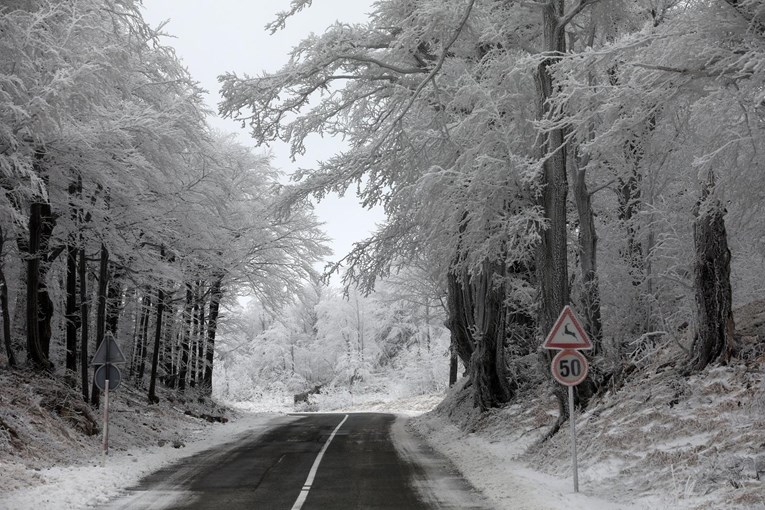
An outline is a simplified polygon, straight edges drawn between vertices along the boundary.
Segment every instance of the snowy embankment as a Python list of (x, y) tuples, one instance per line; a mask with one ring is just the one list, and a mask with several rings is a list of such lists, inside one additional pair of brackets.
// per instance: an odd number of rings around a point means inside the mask
[[(0, 373), (0, 473), (0, 509), (22, 509), (33, 508), (56, 510), (94, 508), (113, 498), (126, 488), (135, 485), (142, 477), (179, 459), (231, 441), (239, 435), (258, 435), (279, 421), (293, 419), (278, 413), (248, 413), (241, 416), (206, 399), (192, 394), (182, 401), (171, 393), (161, 394), (161, 405), (150, 406), (145, 403), (145, 395), (125, 385), (110, 395), (110, 446), (108, 458), (102, 457), (100, 435), (92, 435), (92, 420), (101, 425), (101, 415), (82, 416), (83, 409), (76, 406), (70, 407), (60, 402), (77, 402), (79, 397), (55, 379), (41, 381), (22, 372)], [(228, 420), (228, 423), (209, 422), (212, 418)]]
[(123, 489), (135, 485), (143, 477), (177, 460), (228, 442), (238, 435), (247, 434), (251, 436), (261, 434), (279, 420), (283, 421), (289, 418), (272, 414), (248, 414), (230, 424), (211, 424), (195, 432), (198, 437), (191, 437), (183, 448), (175, 448), (168, 444), (161, 447), (138, 448), (110, 454), (103, 465), (101, 457), (96, 456), (90, 465), (55, 466), (37, 471), (38, 485), (17, 490), (0, 496), (0, 508), (17, 509), (29, 508), (52, 509), (78, 509), (98, 506), (117, 496)]
[(678, 372), (682, 355), (669, 349), (652, 356), (653, 361), (633, 372), (617, 392), (610, 391), (593, 401), (586, 413), (576, 416), (580, 494), (574, 494), (568, 423), (550, 440), (540, 442), (557, 415), (557, 402), (543, 387), (523, 396), (519, 404), (481, 415), (472, 410), (467, 393), (456, 386), (435, 410), (412, 420), (410, 426), (436, 449), (452, 460), (473, 485), (491, 499), (498, 509), (529, 510), (556, 509), (733, 509), (764, 510), (765, 502), (765, 360), (738, 362), (730, 366), (712, 367), (688, 378)]

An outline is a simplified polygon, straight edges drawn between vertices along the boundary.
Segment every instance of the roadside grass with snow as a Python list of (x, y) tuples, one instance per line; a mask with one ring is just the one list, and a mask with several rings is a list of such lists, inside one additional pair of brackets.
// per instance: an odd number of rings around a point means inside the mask
[(664, 344), (646, 364), (628, 376), (623, 387), (596, 398), (584, 413), (576, 416), (580, 494), (574, 494), (568, 422), (549, 440), (540, 442), (557, 417), (557, 402), (546, 385), (520, 396), (519, 403), (481, 415), (473, 410), (466, 392), (458, 384), (435, 410), (413, 420), (410, 425), (436, 449), (452, 459), (465, 476), (500, 509), (601, 509), (632, 508), (657, 509), (765, 509), (765, 359), (733, 362), (730, 366), (715, 366), (689, 377), (679, 374), (683, 353)]
[[(81, 397), (56, 378), (43, 379), (24, 371), (2, 371), (0, 375), (0, 473), (0, 509), (80, 509), (97, 507), (116, 496), (124, 489), (134, 485), (143, 477), (179, 459), (230, 441), (243, 434), (258, 434), (268, 429), (275, 421), (290, 419), (276, 413), (262, 413), (242, 415), (192, 391), (182, 399), (170, 392), (159, 390), (160, 405), (147, 405), (145, 392), (125, 385), (110, 394), (109, 456), (103, 459), (101, 447), (101, 415), (79, 405)], [(210, 422), (195, 415), (228, 419), (229, 423)]]

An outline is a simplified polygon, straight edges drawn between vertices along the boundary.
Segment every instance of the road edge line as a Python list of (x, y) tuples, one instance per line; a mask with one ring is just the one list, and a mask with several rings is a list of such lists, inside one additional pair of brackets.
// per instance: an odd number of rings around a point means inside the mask
[(313, 464), (306, 480), (296, 501), (290, 510), (301, 510), (304, 503), (312, 486), (313, 481), (318, 470), (319, 465), (329, 445), (341, 427), (350, 416), (346, 414), (343, 419), (332, 432), (317, 456)]

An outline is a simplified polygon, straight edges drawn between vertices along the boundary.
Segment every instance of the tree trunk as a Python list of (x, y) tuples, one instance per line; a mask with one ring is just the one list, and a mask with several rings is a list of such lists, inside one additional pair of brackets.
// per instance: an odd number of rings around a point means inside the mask
[(165, 294), (160, 287), (157, 292), (156, 321), (156, 325), (154, 339), (154, 348), (152, 358), (152, 362), (148, 398), (150, 404), (155, 404), (159, 402), (156, 392), (156, 387), (162, 332), (162, 321), (164, 313), (164, 308)]
[(11, 339), (11, 321), (8, 303), (8, 293), (7, 284), (4, 272), (3, 256), (4, 236), (2, 229), (0, 227), (0, 310), (3, 316), (3, 341), (5, 348), (8, 366), (14, 369), (17, 365)]
[[(25, 350), (25, 343), (27, 336), (27, 322), (26, 317), (27, 295), (27, 274), (26, 267), (29, 255), (28, 239), (28, 235), (26, 231), (27, 225), (18, 224), (17, 229), (16, 240), (18, 252), (22, 262), (23, 270), (20, 271), (13, 313), (12, 330), (12, 342), (14, 353), (20, 353)], [(23, 212), (18, 209), (19, 215)]]
[(88, 402), (89, 398), (88, 375), (88, 346), (89, 340), (88, 336), (89, 328), (89, 319), (87, 293), (86, 264), (85, 251), (81, 244), (79, 251), (78, 270), (79, 287), (80, 309), (80, 326), (81, 330), (80, 351), (80, 355), (82, 392), (84, 401)]
[(475, 349), (471, 361), (471, 372), (474, 388), (474, 405), (484, 411), (508, 402), (512, 397), (516, 388), (507, 375), (505, 355), (505, 334), (506, 330), (505, 309), (504, 263), (484, 261), (481, 273), (474, 278), (475, 285), (474, 330)]
[(450, 354), (449, 377), (449, 387), (453, 386), (456, 383), (458, 374), (458, 357), (454, 345), (450, 345)]
[(732, 311), (732, 293), (730, 281), (730, 265), (731, 255), (727, 241), (727, 235), (724, 220), (725, 210), (720, 201), (709, 197), (715, 185), (714, 174), (710, 171), (708, 179), (702, 190), (701, 203), (697, 205), (694, 226), (695, 263), (694, 270), (695, 293), (698, 317), (698, 331), (693, 343), (689, 369), (696, 371), (703, 370), (707, 365), (722, 357), (727, 361), (730, 355), (732, 345), (734, 326)]
[[(569, 303), (569, 292), (567, 250), (567, 194), (568, 190), (565, 139), (563, 128), (556, 128), (543, 135), (537, 148), (538, 157), (542, 159), (541, 190), (539, 204), (547, 221), (547, 227), (541, 232), (537, 260), (537, 267), (541, 302), (539, 323), (543, 333), (550, 331), (562, 309)], [(554, 84), (550, 68), (566, 53), (565, 28), (559, 21), (564, 16), (564, 0), (549, 0), (542, 8), (543, 15), (544, 49), (548, 56), (538, 65), (535, 75), (538, 104), (538, 119), (554, 119), (555, 113), (551, 110), (549, 101), (554, 95)], [(560, 385), (555, 384), (552, 389), (558, 401), (559, 417), (550, 433), (556, 433), (562, 423), (568, 418), (567, 393)], [(547, 350), (543, 371), (549, 377), (547, 368), (552, 361), (553, 353)]]
[(148, 333), (152, 304), (148, 290), (142, 301), (141, 316), (139, 327), (139, 336), (140, 348), (138, 366), (136, 379), (141, 387), (145, 371), (145, 364), (147, 355), (148, 343)]
[(188, 368), (190, 356), (192, 327), (193, 316), (192, 318), (194, 299), (193, 287), (191, 283), (186, 283), (186, 299), (183, 312), (183, 318), (184, 322), (181, 337), (181, 346), (180, 344), (181, 353), (178, 372), (178, 389), (182, 392), (185, 390), (188, 373)]
[[(98, 284), (98, 296), (96, 322), (96, 350), (102, 344), (105, 335), (106, 309), (107, 294), (109, 275), (108, 269), (109, 257), (109, 253), (105, 245), (102, 242), (100, 253), (99, 273)], [(99, 406), (100, 391), (95, 384), (95, 378), (94, 376), (91, 392), (91, 404), (96, 407)], [(94, 366), (94, 374), (98, 367)]]
[[(643, 138), (645, 133), (651, 133), (655, 128), (655, 119), (649, 119), (647, 129), (642, 133), (633, 134), (624, 144), (624, 150), (625, 160), (628, 166), (626, 178), (621, 176), (618, 179), (617, 195), (618, 199), (617, 215), (625, 228), (627, 239), (625, 250), (622, 255), (629, 267), (633, 286), (640, 286), (645, 279), (644, 255), (642, 245), (638, 237), (639, 233), (638, 218), (642, 205), (642, 183), (641, 162), (645, 154)], [(644, 330), (647, 324), (641, 324), (637, 327)]]
[(27, 263), (27, 305), (26, 309), (27, 331), (27, 352), (30, 363), (37, 369), (52, 370), (53, 366), (49, 359), (49, 351), (51, 335), (51, 328), (50, 323), (53, 313), (53, 304), (48, 294), (45, 279), (48, 267), (47, 252), (49, 240), (53, 229), (53, 219), (50, 204), (38, 201), (31, 204), (29, 222), (29, 251)]
[(72, 387), (76, 387), (77, 355), (77, 331), (79, 324), (79, 317), (77, 307), (77, 247), (71, 239), (66, 249), (67, 256), (66, 271), (66, 301), (65, 308), (66, 330), (66, 380)]
[[(540, 324), (543, 331), (549, 331), (563, 308), (569, 303), (568, 271), (567, 264), (567, 230), (566, 203), (568, 188), (566, 169), (566, 151), (564, 147), (564, 129), (553, 129), (543, 137), (538, 150), (539, 157), (543, 159), (542, 186), (540, 202), (549, 225), (541, 234), (541, 240), (539, 248), (538, 266), (541, 295), (541, 311)], [(549, 119), (555, 114), (550, 110), (549, 101), (555, 92), (550, 66), (554, 65), (566, 51), (564, 27), (560, 26), (558, 20), (564, 15), (564, 0), (551, 0), (543, 6), (544, 49), (550, 55), (539, 64), (535, 75), (538, 97), (538, 118)]]
[(160, 364), (163, 374), (160, 379), (166, 387), (175, 388), (177, 374), (175, 370), (175, 366), (174, 353), (175, 349), (174, 326), (174, 319), (175, 313), (172, 299), (169, 299), (165, 306), (164, 332), (163, 333), (164, 337), (162, 343), (163, 347), (160, 360)]
[(192, 370), (190, 380), (190, 386), (194, 388), (201, 379), (201, 377), (204, 355), (204, 340), (205, 310), (205, 294), (202, 282), (197, 281), (196, 285), (193, 326), (193, 332), (194, 344)]
[(210, 304), (210, 308), (207, 331), (206, 362), (204, 371), (203, 384), (208, 391), (212, 391), (213, 364), (215, 340), (217, 329), (217, 323), (219, 314), (220, 302), (222, 298), (222, 276), (218, 276), (213, 283), (211, 289)]
[(39, 264), (39, 232), (40, 228), (39, 205), (33, 203), (29, 220), (29, 252), (26, 266), (27, 292), (26, 312), (27, 334), (27, 354), (30, 361), (35, 367), (48, 367), (48, 361), (43, 353), (40, 341), (38, 324), (39, 316), (38, 294)]
[[(66, 380), (74, 388), (77, 384), (77, 330), (79, 326), (79, 318), (77, 306), (77, 233), (73, 230), (68, 237), (66, 249), (66, 295), (65, 310), (66, 332)], [(68, 190), (70, 216), (74, 225), (78, 224), (79, 212), (76, 206), (75, 199), (79, 190), (78, 186), (79, 180), (74, 180), (69, 183)]]
[(124, 271), (115, 269), (112, 264), (112, 273), (108, 280), (106, 306), (105, 325), (106, 330), (112, 334), (115, 339), (117, 339), (120, 316), (123, 306), (123, 283)]
[(597, 236), (590, 194), (587, 188), (586, 181), (585, 161), (581, 165), (574, 154), (569, 154), (568, 162), (571, 168), (572, 188), (579, 221), (579, 238), (580, 264), (582, 275), (582, 307), (580, 311), (584, 319), (584, 326), (593, 344), (593, 349), (589, 353), (593, 356), (600, 354), (602, 339), (602, 325), (599, 288), (597, 269)]
[[(26, 248), (22, 251), (19, 242), (19, 253), (22, 260), (23, 269), (19, 275), (18, 283), (13, 312), (13, 318), (11, 322), (11, 341), (13, 349), (15, 355), (25, 351), (25, 342), (27, 337), (26, 318), (26, 290), (27, 286), (26, 279), (26, 269), (27, 253)], [(24, 246), (27, 245), (25, 240)]]
[(455, 353), (462, 361), (464, 366), (469, 369), (474, 350), (474, 343), (471, 333), (473, 322), (473, 296), (469, 289), (471, 280), (466, 271), (462, 271), (462, 281), (454, 271), (460, 271), (454, 267), (447, 274), (447, 297), (448, 315), (447, 326), (450, 331), (452, 346)]
[(131, 320), (133, 326), (131, 351), (128, 378), (133, 380), (137, 371), (138, 363), (140, 356), (140, 329), (141, 305), (141, 298), (139, 289), (134, 288), (132, 298), (134, 302)]

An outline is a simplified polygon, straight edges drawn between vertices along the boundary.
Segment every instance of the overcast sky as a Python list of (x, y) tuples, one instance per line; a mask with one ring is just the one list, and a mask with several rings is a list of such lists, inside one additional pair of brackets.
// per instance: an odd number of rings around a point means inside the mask
[[(286, 29), (271, 36), (263, 27), (274, 18), (275, 13), (289, 8), (290, 0), (143, 0), (145, 20), (154, 27), (164, 20), (170, 20), (164, 30), (175, 37), (164, 42), (173, 47), (192, 75), (209, 92), (207, 104), (215, 111), (220, 100), (217, 76), (227, 71), (253, 75), (266, 71), (276, 71), (286, 62), (288, 51), (310, 32), (319, 33), (336, 20), (347, 22), (360, 22), (366, 19), (372, 0), (314, 0), (313, 5), (288, 21)], [(358, 205), (354, 195), (341, 198), (328, 198), (317, 205), (316, 213), (325, 224), (325, 230), (334, 241), (332, 245), (336, 258), (345, 254), (352, 248), (352, 243), (365, 237), (384, 217), (381, 211), (366, 211)], [(271, 147), (275, 166), (288, 173), (296, 166), (310, 167), (315, 160), (325, 158), (338, 150), (339, 144), (328, 139), (320, 139), (308, 147), (307, 155), (294, 163), (288, 160), (286, 147), (276, 145)], [(211, 119), (211, 124), (220, 130), (240, 133), (239, 140), (244, 143), (253, 144), (246, 131), (241, 130), (239, 124), (229, 120)]]

